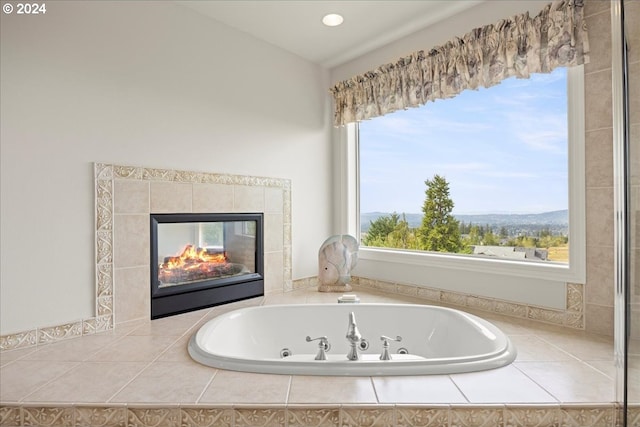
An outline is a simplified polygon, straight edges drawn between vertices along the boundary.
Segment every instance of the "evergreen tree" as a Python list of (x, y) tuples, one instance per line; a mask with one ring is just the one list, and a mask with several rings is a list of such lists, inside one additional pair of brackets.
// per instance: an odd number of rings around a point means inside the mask
[(499, 234), (500, 238), (505, 239), (508, 237), (509, 233), (508, 234), (508, 229), (504, 226), (503, 225), (500, 229)]
[(394, 231), (399, 222), (399, 215), (395, 212), (387, 216), (382, 216), (373, 221), (370, 221), (370, 227), (366, 234), (362, 239), (362, 244), (366, 246), (379, 247), (383, 247), (387, 246), (387, 236)]
[(418, 247), (417, 240), (415, 234), (415, 230), (409, 227), (409, 223), (406, 219), (406, 216), (403, 212), (402, 218), (395, 227), (393, 231), (387, 236), (387, 243), (388, 247), (407, 249), (417, 249)]
[(436, 174), (433, 179), (424, 181), (427, 187), (425, 191), (426, 196), (422, 210), (424, 214), (421, 226), (416, 230), (420, 241), (420, 248), (424, 250), (431, 251), (457, 253), (462, 247), (461, 241), (459, 223), (451, 213), (453, 209), (454, 204), (449, 195), (449, 184), (444, 178)]

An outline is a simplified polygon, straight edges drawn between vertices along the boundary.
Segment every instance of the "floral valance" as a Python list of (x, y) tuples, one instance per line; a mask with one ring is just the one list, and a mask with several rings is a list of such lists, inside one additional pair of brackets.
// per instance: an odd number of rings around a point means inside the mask
[(338, 126), (383, 115), (397, 110), (420, 106), (430, 101), (452, 97), (467, 89), (476, 89), (480, 86), (490, 87), (509, 77), (528, 78), (531, 73), (547, 73), (560, 66), (574, 66), (589, 62), (589, 50), (587, 32), (583, 11), (583, 0), (558, 0), (549, 4), (533, 18), (527, 13), (502, 20), (495, 24), (474, 29), (460, 38), (456, 38), (427, 52), (419, 51), (376, 69), (337, 84), (331, 90), (335, 103), (334, 125)]

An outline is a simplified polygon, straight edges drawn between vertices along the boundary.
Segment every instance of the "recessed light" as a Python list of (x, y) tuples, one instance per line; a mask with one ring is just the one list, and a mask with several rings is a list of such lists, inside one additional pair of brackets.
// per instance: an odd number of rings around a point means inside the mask
[(342, 16), (338, 14), (331, 13), (324, 16), (322, 20), (323, 24), (330, 27), (337, 26), (343, 23), (344, 20)]

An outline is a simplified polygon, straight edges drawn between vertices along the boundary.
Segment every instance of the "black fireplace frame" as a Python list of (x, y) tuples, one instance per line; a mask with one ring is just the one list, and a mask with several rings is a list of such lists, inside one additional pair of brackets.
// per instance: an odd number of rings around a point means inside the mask
[[(151, 319), (155, 319), (264, 295), (264, 213), (150, 213), (150, 263)], [(228, 222), (231, 221), (256, 221), (255, 252), (255, 273), (232, 277), (205, 280), (194, 283), (160, 288), (158, 277), (158, 224), (165, 223), (211, 222)]]

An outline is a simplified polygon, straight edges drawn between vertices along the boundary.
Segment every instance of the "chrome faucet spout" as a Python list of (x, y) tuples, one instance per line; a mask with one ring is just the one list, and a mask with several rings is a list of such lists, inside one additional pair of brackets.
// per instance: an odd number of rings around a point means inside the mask
[(349, 323), (347, 332), (346, 337), (350, 344), (351, 348), (347, 356), (348, 360), (358, 360), (359, 356), (357, 350), (357, 345), (362, 338), (357, 326), (354, 312), (349, 312)]

